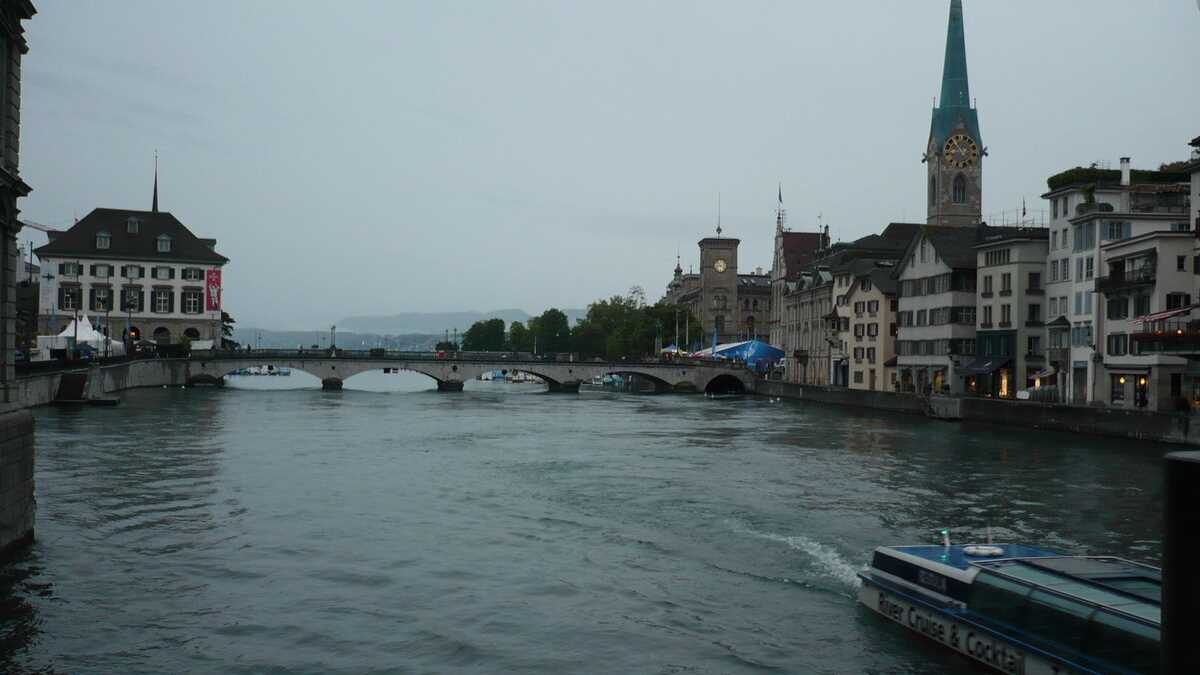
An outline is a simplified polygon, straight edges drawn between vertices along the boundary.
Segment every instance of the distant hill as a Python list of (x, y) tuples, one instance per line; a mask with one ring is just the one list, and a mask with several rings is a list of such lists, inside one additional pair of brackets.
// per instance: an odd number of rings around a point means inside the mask
[[(456, 330), (461, 334), (477, 321), (496, 318), (503, 319), (507, 325), (514, 321), (526, 322), (531, 316), (521, 309), (502, 309), (488, 312), (469, 311), (463, 312), (429, 313), (401, 313), (384, 316), (367, 316), (347, 317), (336, 324), (342, 330), (389, 335), (408, 334), (427, 334), (442, 335), (447, 331)], [(572, 309), (563, 309), (572, 327), (577, 320), (586, 315), (586, 310)]]
[[(266, 348), (280, 348), (295, 349), (299, 347), (309, 348), (315, 345), (319, 347), (327, 347), (330, 339), (330, 331), (278, 331), (266, 329), (242, 328), (235, 328), (232, 339), (240, 345), (248, 345)], [(441, 334), (412, 334), (386, 335), (348, 331), (338, 330), (336, 334), (337, 346), (348, 349), (360, 349), (378, 347), (408, 351), (432, 351), (442, 338)]]

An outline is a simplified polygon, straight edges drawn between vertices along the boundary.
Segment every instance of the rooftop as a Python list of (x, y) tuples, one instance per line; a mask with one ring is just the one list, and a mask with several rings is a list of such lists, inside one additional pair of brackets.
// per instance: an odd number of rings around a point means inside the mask
[[(65, 232), (51, 234), (47, 243), (34, 251), (41, 258), (96, 258), (153, 261), (191, 262), (223, 265), (228, 259), (212, 250), (216, 240), (198, 238), (170, 212), (96, 208)], [(157, 240), (164, 235), (171, 238), (171, 252), (158, 252)], [(109, 246), (105, 249), (97, 249), (97, 236), (100, 232), (109, 234)], [(129, 223), (134, 218), (137, 222), (136, 232), (130, 232)]]

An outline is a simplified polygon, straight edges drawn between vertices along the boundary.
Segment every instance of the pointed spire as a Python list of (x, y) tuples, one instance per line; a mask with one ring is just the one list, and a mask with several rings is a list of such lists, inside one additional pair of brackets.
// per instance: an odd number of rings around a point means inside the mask
[(158, 160), (157, 149), (155, 153), (154, 180), (152, 203), (152, 212), (158, 213)]
[(718, 214), (716, 232), (717, 238), (721, 238), (720, 237), (722, 233), (721, 220), (721, 195), (718, 191)]
[(941, 96), (939, 103), (940, 108), (951, 108), (955, 107), (970, 108), (970, 97), (964, 32), (962, 0), (951, 0)]

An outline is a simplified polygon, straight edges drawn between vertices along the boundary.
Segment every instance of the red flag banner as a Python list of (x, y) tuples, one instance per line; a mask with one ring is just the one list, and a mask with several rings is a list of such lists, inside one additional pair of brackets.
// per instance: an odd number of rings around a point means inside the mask
[(208, 269), (206, 275), (206, 311), (221, 311), (222, 280), (222, 271), (219, 269)]

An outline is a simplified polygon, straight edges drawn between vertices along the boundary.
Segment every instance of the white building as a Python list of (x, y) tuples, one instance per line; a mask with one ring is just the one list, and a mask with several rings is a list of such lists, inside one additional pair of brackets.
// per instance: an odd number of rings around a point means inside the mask
[(1079, 404), (1107, 398), (1099, 394), (1104, 383), (1099, 366), (1103, 359), (1103, 345), (1099, 343), (1101, 312), (1097, 304), (1096, 281), (1102, 274), (1101, 248), (1108, 243), (1160, 231), (1189, 231), (1190, 227), (1188, 184), (1177, 173), (1158, 171), (1132, 171), (1128, 158), (1122, 158), (1120, 171), (1078, 168), (1061, 173), (1047, 180), (1050, 191), (1042, 196), (1050, 202), (1050, 241), (1045, 277), (1049, 321), (1047, 338), (1051, 346), (1051, 365), (1070, 374), (1063, 383), (1065, 400)]
[(1049, 378), (1044, 347), (1046, 300), (1043, 279), (1047, 254), (1048, 230), (1044, 228), (993, 228), (977, 247), (977, 308), (976, 363), (963, 368), (963, 372), (969, 372), (965, 388), (967, 393), (997, 398), (1017, 398), (1018, 391), (1039, 386), (1040, 380)]
[(40, 334), (55, 334), (77, 314), (86, 314), (110, 337), (152, 338), (160, 344), (179, 342), (183, 338), (220, 340), (222, 290), (221, 271), (228, 259), (215, 252), (216, 240), (198, 238), (169, 212), (97, 208), (64, 232), (51, 234), (49, 242), (35, 251), (41, 262), (38, 328)]
[(976, 253), (974, 247), (985, 227), (925, 226), (913, 240), (899, 264), (897, 364), (900, 391), (962, 394), (965, 390), (965, 374), (959, 369), (974, 360), (976, 351)]

